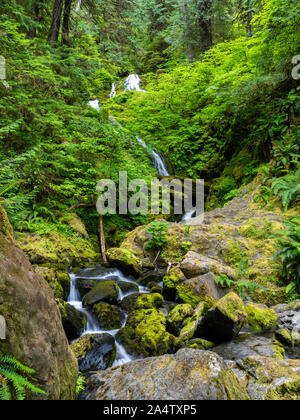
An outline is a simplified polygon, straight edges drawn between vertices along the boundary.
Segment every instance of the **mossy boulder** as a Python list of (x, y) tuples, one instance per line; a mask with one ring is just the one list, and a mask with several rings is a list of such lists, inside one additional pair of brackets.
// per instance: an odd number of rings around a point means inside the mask
[(141, 260), (137, 257), (130, 251), (126, 249), (120, 248), (112, 248), (107, 251), (107, 256), (109, 261), (111, 265), (121, 269), (124, 273), (133, 275), (139, 277), (142, 273), (142, 264)]
[(46, 391), (48, 397), (38, 394), (27, 394), (27, 398), (32, 399), (67, 400), (74, 399), (78, 374), (78, 367), (77, 362), (69, 346), (61, 321), (61, 316), (52, 291), (44, 278), (38, 275), (26, 257), (13, 238), (13, 233), (5, 212), (0, 205), (0, 314), (5, 319), (6, 327), (6, 340), (0, 340), (0, 353), (11, 354), (22, 363), (34, 369), (34, 384)]
[(288, 328), (284, 328), (277, 331), (276, 331), (275, 335), (277, 340), (284, 345), (289, 347), (293, 347), (294, 345), (294, 340), (292, 334), (292, 330), (291, 332)]
[(179, 267), (176, 267), (171, 269), (167, 275), (163, 278), (163, 293), (164, 297), (168, 300), (175, 300), (177, 293), (177, 286), (181, 283), (186, 279), (183, 273), (180, 269)]
[(93, 312), (97, 318), (101, 327), (106, 330), (112, 330), (121, 328), (123, 324), (125, 317), (124, 313), (120, 310), (117, 306), (108, 304), (109, 303), (100, 302), (92, 307)]
[(192, 316), (185, 319), (183, 323), (183, 326), (179, 334), (179, 336), (175, 341), (175, 346), (178, 348), (182, 347), (183, 344), (186, 343), (193, 338), (198, 326), (199, 320), (206, 310), (206, 304), (202, 301), (193, 312)]
[(142, 309), (130, 312), (125, 327), (120, 330), (117, 334), (117, 339), (121, 341), (125, 348), (130, 352), (148, 357), (161, 355), (169, 352), (173, 345), (174, 337), (166, 331), (166, 321), (163, 313), (159, 310), (151, 308), (151, 309)]
[(74, 340), (80, 337), (86, 328), (87, 320), (85, 315), (74, 307), (60, 299), (57, 302), (61, 313), (63, 326), (67, 337), (70, 341)]
[(119, 292), (119, 288), (116, 282), (111, 280), (105, 280), (99, 282), (90, 292), (85, 295), (83, 299), (83, 303), (84, 307), (90, 307), (99, 302), (102, 301), (113, 304), (118, 302)]
[(237, 294), (233, 292), (231, 292), (217, 302), (205, 315), (200, 326), (200, 334), (204, 333), (204, 338), (207, 336), (212, 338), (212, 341), (228, 341), (238, 335), (247, 320), (247, 313), (243, 302)]
[(261, 305), (253, 303), (249, 303), (245, 305), (245, 306), (248, 317), (247, 320), (249, 328), (252, 332), (260, 333), (276, 329), (278, 322), (278, 318), (276, 313), (274, 310), (270, 309), (264, 305)]
[(121, 305), (122, 309), (128, 312), (131, 312), (135, 310), (145, 309), (149, 309), (158, 308), (162, 306), (164, 302), (163, 296), (158, 293), (151, 294), (147, 294), (135, 293), (137, 294), (133, 294), (126, 297), (122, 300)]
[(167, 330), (173, 334), (178, 336), (183, 326), (183, 322), (186, 318), (190, 317), (193, 313), (193, 309), (191, 305), (187, 304), (179, 304), (169, 313), (166, 319), (167, 324)]
[(179, 302), (190, 304), (194, 309), (197, 307), (200, 302), (206, 303), (211, 308), (215, 303), (215, 299), (202, 293), (202, 288), (198, 289), (198, 284), (196, 279), (191, 279), (185, 281), (177, 286), (176, 290)]
[(82, 372), (97, 370), (103, 370), (108, 368), (112, 366), (115, 360), (117, 351), (116, 346), (115, 339), (109, 334), (106, 333), (102, 334), (87, 334), (82, 337), (77, 341), (71, 345), (71, 347), (78, 361), (79, 369)]

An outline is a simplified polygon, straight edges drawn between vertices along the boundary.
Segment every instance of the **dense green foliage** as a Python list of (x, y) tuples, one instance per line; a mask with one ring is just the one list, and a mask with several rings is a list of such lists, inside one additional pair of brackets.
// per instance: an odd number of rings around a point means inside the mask
[[(155, 173), (146, 150), (139, 146), (134, 137), (138, 135), (164, 155), (174, 176), (204, 178), (210, 187), (206, 209), (213, 209), (240, 195), (241, 189), (260, 172), (265, 176), (257, 200), (264, 205), (280, 199), (284, 211), (299, 205), (300, 83), (292, 78), (292, 58), (299, 54), (300, 36), (299, 32), (300, 14), (297, 0), (268, 0), (258, 1), (140, 0), (132, 1), (74, 0), (3, 0), (0, 6), (1, 55), (6, 59), (7, 81), (11, 88), (0, 85), (0, 201), (5, 207), (16, 231), (46, 235), (55, 231), (67, 236), (73, 235), (72, 229), (64, 222), (66, 214), (73, 210), (83, 219), (90, 234), (97, 233), (98, 217), (95, 207), (97, 182), (102, 178), (109, 178), (117, 182), (119, 170), (128, 171), (128, 180), (142, 178), (149, 182)], [(109, 242), (116, 245), (123, 239), (126, 232), (139, 225), (150, 221), (151, 217), (113, 215), (105, 218), (104, 225)], [(145, 92), (123, 92), (123, 80), (130, 72), (140, 72)], [(119, 82), (115, 99), (107, 100), (112, 82)], [(99, 112), (87, 105), (94, 97), (102, 101)], [(55, 9), (60, 6), (60, 22), (55, 21)]]
[(0, 400), (10, 400), (15, 399), (20, 400), (24, 400), (26, 393), (26, 389), (32, 392), (45, 395), (45, 392), (37, 387), (28, 380), (26, 376), (32, 375), (34, 371), (18, 361), (12, 356), (4, 355), (0, 355)]

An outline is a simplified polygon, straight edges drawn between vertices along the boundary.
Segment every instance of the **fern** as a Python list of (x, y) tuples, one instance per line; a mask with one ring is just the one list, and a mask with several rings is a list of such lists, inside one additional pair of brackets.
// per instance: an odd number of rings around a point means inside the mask
[(8, 355), (0, 355), (0, 400), (10, 400), (14, 399), (19, 400), (24, 400), (26, 396), (26, 390), (29, 390), (35, 393), (46, 395), (44, 391), (34, 385), (30, 381), (26, 376), (29, 376), (34, 373), (34, 370), (24, 365), (18, 361), (15, 357)]
[(291, 203), (299, 200), (300, 194), (300, 169), (298, 169), (295, 174), (289, 175), (279, 178), (274, 179), (271, 184), (271, 188), (276, 195), (279, 195), (282, 201), (282, 204), (284, 211), (287, 211)]

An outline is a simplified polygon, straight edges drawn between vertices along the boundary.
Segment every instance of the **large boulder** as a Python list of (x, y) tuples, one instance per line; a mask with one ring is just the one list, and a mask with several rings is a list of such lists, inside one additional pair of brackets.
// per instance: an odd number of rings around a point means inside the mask
[(217, 275), (225, 275), (232, 279), (236, 279), (236, 273), (232, 268), (221, 263), (216, 260), (192, 251), (189, 251), (185, 256), (180, 266), (181, 270), (187, 278), (192, 278), (203, 275), (209, 273), (213, 273)]
[[(35, 370), (33, 375), (36, 380), (35, 385), (46, 391), (48, 399), (52, 400), (56, 399), (65, 400), (74, 398), (78, 373), (77, 361), (70, 348), (62, 325), (61, 316), (52, 291), (46, 281), (37, 274), (23, 253), (14, 241), (11, 227), (4, 211), (0, 206), (0, 314), (5, 318), (7, 327), (6, 340), (0, 340), (0, 352), (13, 355), (21, 362)], [(46, 398), (38, 394), (34, 394), (29, 397), (35, 399)]]
[(126, 323), (125, 327), (119, 330), (116, 337), (124, 346), (128, 352), (139, 355), (147, 356), (158, 356), (169, 352), (172, 348), (174, 341), (174, 337), (166, 331), (166, 322), (165, 317), (162, 311), (152, 308), (150, 309), (141, 309), (130, 312)]
[(147, 309), (158, 308), (162, 306), (164, 302), (163, 296), (158, 293), (149, 294), (143, 293), (135, 293), (126, 297), (122, 300), (121, 305), (122, 309), (128, 312), (130, 312), (136, 310)]
[(209, 310), (204, 317), (200, 325), (199, 332), (200, 336), (202, 333), (206, 336), (211, 337), (213, 341), (220, 342), (228, 341), (238, 335), (247, 320), (247, 313), (243, 302), (237, 294), (233, 292), (231, 292), (216, 303), (214, 307)]
[(167, 400), (173, 401), (188, 400), (246, 400), (250, 398), (239, 383), (237, 376), (229, 369), (223, 359), (214, 353), (188, 349), (182, 349), (174, 355), (164, 355), (160, 357), (134, 361), (122, 366), (93, 374), (89, 379), (86, 389), (82, 395), (81, 399), (92, 400)]
[(77, 341), (72, 344), (71, 347), (78, 360), (79, 367), (80, 371), (85, 372), (95, 370), (103, 370), (108, 368), (112, 366), (115, 360), (117, 351), (115, 342), (114, 338), (109, 334), (105, 333), (103, 334), (87, 334), (83, 336)]
[(119, 292), (119, 288), (116, 282), (112, 280), (105, 280), (101, 281), (93, 287), (93, 289), (84, 296), (83, 301), (83, 305), (86, 307), (90, 307), (99, 302), (104, 301), (108, 303), (113, 304), (118, 302)]

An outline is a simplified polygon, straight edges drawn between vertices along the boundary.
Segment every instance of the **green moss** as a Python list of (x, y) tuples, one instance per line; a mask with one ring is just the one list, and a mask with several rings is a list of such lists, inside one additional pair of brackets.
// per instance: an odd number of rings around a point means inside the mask
[(214, 299), (209, 297), (204, 296), (200, 296), (200, 297), (193, 294), (192, 290), (185, 284), (181, 284), (176, 288), (178, 296), (181, 302), (183, 302), (189, 304), (195, 309), (200, 302), (204, 302), (210, 307), (214, 305), (215, 303)]
[(293, 347), (294, 346), (294, 342), (291, 331), (286, 328), (285, 328), (276, 332), (276, 337), (278, 341), (287, 346)]
[(79, 233), (82, 237), (87, 238), (88, 238), (88, 234), (86, 230), (86, 228), (84, 224), (77, 214), (73, 213), (69, 213), (64, 215), (60, 218), (60, 222), (68, 224), (74, 232)]
[(182, 272), (179, 267), (177, 267), (170, 270), (167, 276), (165, 276), (163, 280), (164, 292), (164, 296), (168, 299), (174, 299), (176, 295), (176, 290), (177, 286), (186, 278)]
[(120, 309), (116, 306), (101, 302), (93, 306), (92, 310), (96, 316), (99, 321), (101, 328), (108, 330), (112, 330), (121, 328), (124, 320), (124, 316)]
[(126, 249), (122, 248), (112, 248), (107, 251), (107, 256), (111, 263), (124, 270), (131, 273), (136, 275), (140, 275), (142, 272), (142, 264), (141, 260), (137, 257), (130, 251)]
[(202, 339), (192, 339), (185, 344), (184, 347), (196, 349), (203, 350), (207, 350), (212, 348), (215, 347), (215, 343)]
[(233, 292), (231, 292), (218, 301), (215, 306), (220, 312), (235, 323), (239, 323), (242, 321), (244, 322), (247, 318), (247, 313), (243, 302), (237, 294)]
[(273, 310), (265, 307), (261, 307), (260, 305), (253, 303), (249, 303), (245, 306), (248, 317), (248, 322), (250, 330), (258, 333), (270, 330), (276, 329), (278, 321), (277, 313)]
[(167, 326), (168, 330), (172, 332), (173, 334), (178, 335), (183, 326), (183, 322), (186, 318), (191, 316), (193, 313), (193, 309), (191, 305), (187, 304), (182, 304), (175, 306), (175, 307), (168, 315), (166, 319), (167, 323)]
[(169, 352), (174, 342), (174, 337), (166, 331), (166, 321), (162, 312), (155, 309), (145, 309), (141, 310), (137, 310), (130, 313), (127, 320), (126, 326), (119, 331), (116, 338), (119, 339), (128, 351), (132, 351), (138, 354), (141, 354), (145, 356), (158, 356)]

